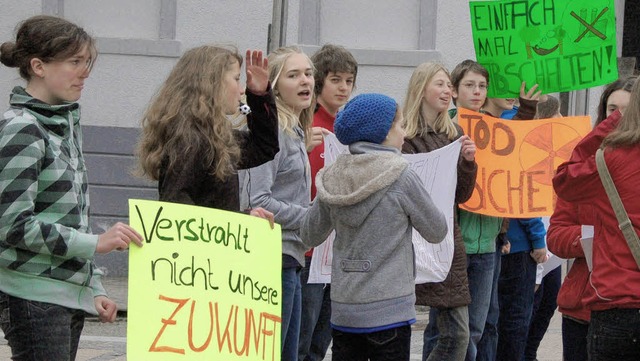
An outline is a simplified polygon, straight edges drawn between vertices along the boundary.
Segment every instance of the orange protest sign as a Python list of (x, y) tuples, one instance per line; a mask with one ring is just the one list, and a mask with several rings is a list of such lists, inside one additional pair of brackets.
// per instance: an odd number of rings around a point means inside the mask
[(471, 212), (500, 217), (521, 218), (548, 216), (552, 214), (555, 203), (555, 195), (552, 185), (552, 179), (558, 165), (569, 159), (574, 147), (591, 129), (589, 116), (585, 116), (525, 121), (505, 120), (459, 108), (459, 124), (474, 141), (477, 147), (476, 160), (478, 164), (478, 171), (474, 193), (470, 199), (460, 207)]

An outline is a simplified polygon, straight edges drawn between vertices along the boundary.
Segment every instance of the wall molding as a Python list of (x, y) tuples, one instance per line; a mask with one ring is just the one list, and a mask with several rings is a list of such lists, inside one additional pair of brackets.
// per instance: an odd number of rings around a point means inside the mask
[[(159, 17), (160, 23), (158, 34), (158, 39), (128, 38), (96, 37), (98, 52), (104, 54), (132, 55), (158, 57), (169, 57), (176, 58), (181, 55), (181, 42), (176, 40), (177, 0), (161, 0)], [(65, 0), (42, 0), (42, 14), (64, 17), (64, 6)]]
[[(422, 63), (429, 61), (442, 61), (441, 52), (434, 50), (381, 50), (373, 49), (345, 48), (353, 54), (357, 61), (359, 66), (367, 65), (376, 66), (416, 67)], [(300, 45), (301, 50), (310, 55), (315, 53), (321, 47), (316, 45)]]

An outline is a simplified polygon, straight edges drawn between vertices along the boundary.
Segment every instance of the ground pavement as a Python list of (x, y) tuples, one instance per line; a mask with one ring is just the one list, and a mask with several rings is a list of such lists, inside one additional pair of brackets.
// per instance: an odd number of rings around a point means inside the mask
[[(88, 319), (85, 325), (78, 352), (77, 361), (126, 361), (126, 317), (119, 317), (114, 324), (102, 324), (94, 319)], [(538, 351), (538, 361), (562, 361), (561, 326), (561, 318), (557, 310), (555, 315)], [(418, 308), (417, 322), (413, 326), (411, 360), (421, 360), (422, 334), (428, 320), (428, 314), (426, 308)], [(104, 283), (111, 296), (120, 305), (126, 304), (126, 283), (124, 279), (114, 278), (105, 278)], [(10, 351), (1, 331), (0, 334), (0, 360), (10, 360)], [(331, 360), (330, 354), (324, 360)], [(143, 360), (128, 360), (132, 361), (145, 361)]]

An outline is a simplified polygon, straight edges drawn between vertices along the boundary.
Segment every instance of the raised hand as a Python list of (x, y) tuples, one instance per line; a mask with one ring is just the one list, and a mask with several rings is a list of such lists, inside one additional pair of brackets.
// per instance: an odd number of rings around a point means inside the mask
[(263, 58), (263, 53), (259, 50), (247, 50), (246, 53), (245, 60), (247, 87), (252, 93), (259, 95), (266, 94), (268, 82), (268, 61), (266, 57)]
[(542, 91), (540, 90), (536, 92), (537, 88), (538, 88), (538, 84), (536, 84), (530, 88), (528, 92), (525, 92), (526, 84), (525, 82), (522, 82), (520, 92), (520, 98), (530, 100), (536, 101), (540, 101), (540, 96), (541, 98)]

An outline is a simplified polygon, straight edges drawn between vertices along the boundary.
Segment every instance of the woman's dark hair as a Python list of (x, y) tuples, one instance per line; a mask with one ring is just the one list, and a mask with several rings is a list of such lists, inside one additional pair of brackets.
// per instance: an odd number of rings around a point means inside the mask
[(598, 108), (597, 117), (595, 124), (596, 125), (603, 121), (603, 120), (607, 118), (607, 103), (609, 98), (612, 93), (618, 90), (624, 90), (630, 93), (634, 83), (638, 76), (629, 76), (631, 77), (623, 78), (619, 79), (612, 83), (607, 86), (601, 95)]
[(82, 28), (64, 19), (52, 16), (40, 15), (29, 18), (17, 25), (16, 40), (2, 43), (0, 47), (0, 62), (8, 67), (17, 67), (22, 78), (29, 81), (31, 77), (31, 60), (37, 58), (46, 63), (66, 59), (81, 51), (83, 47), (88, 46), (94, 60), (96, 55), (95, 43), (92, 37)]

